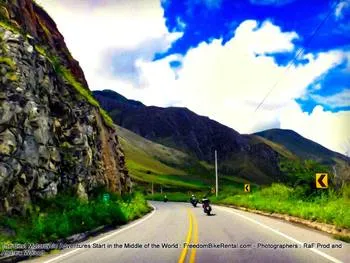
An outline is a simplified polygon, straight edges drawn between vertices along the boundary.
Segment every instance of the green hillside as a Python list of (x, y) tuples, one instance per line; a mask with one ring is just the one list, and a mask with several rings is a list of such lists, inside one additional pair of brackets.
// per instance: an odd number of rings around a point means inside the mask
[[(148, 140), (130, 131), (119, 126), (116, 126), (119, 139), (125, 153), (127, 166), (131, 177), (137, 186), (150, 190), (150, 186), (153, 181), (155, 190), (159, 191), (160, 187), (173, 191), (177, 190), (183, 192), (190, 190), (205, 191), (214, 187), (215, 183), (215, 174), (214, 165), (204, 161), (200, 161), (193, 157), (183, 152)], [(235, 162), (231, 161), (223, 161), (219, 166), (219, 180), (220, 188), (225, 186), (242, 188), (244, 183), (250, 182), (254, 181), (249, 173), (254, 167), (252, 163), (242, 161), (242, 158), (234, 158)], [(245, 170), (247, 177), (239, 177), (232, 173), (225, 173), (225, 166), (238, 167)], [(272, 181), (269, 177), (260, 172), (260, 178), (255, 178), (259, 181), (263, 180)]]
[(126, 160), (130, 175), (135, 182), (141, 185), (147, 183), (153, 182), (155, 184), (164, 188), (203, 190), (208, 188), (212, 180), (209, 179), (212, 173), (211, 165), (199, 161), (180, 151), (155, 143), (143, 138), (140, 136), (121, 127), (117, 126), (118, 136), (126, 156)]

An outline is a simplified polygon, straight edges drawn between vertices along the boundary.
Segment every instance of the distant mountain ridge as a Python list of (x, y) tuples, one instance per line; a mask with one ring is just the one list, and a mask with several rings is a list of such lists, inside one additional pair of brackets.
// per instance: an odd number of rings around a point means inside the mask
[(172, 107), (164, 108), (153, 106), (146, 106), (139, 102), (128, 100), (124, 97), (112, 91), (94, 91), (93, 94), (99, 101), (102, 107), (108, 111), (116, 124), (134, 132), (147, 139), (193, 154), (198, 158), (206, 161), (213, 160), (213, 153), (215, 149), (220, 149), (221, 154), (233, 153), (248, 149), (249, 139), (241, 135), (236, 131), (204, 116), (200, 116), (185, 108)]
[(330, 159), (335, 158), (339, 158), (345, 161), (349, 161), (349, 158), (337, 152), (332, 151), (321, 145), (315, 142), (304, 137), (292, 130), (286, 129), (271, 129), (255, 133), (254, 134), (265, 138), (276, 143), (283, 145), (289, 150), (296, 155), (304, 159), (312, 159), (325, 164), (334, 164), (334, 161), (330, 163)]
[(94, 96), (109, 113), (116, 124), (154, 142), (179, 150), (201, 160), (212, 163), (214, 159), (214, 150), (218, 150), (218, 157), (220, 161), (220, 170), (225, 173), (238, 175), (243, 178), (261, 183), (284, 180), (279, 165), (281, 158), (294, 159), (311, 159), (331, 166), (336, 164), (349, 162), (349, 158), (326, 148), (312, 141), (305, 138), (293, 131), (288, 130), (274, 129), (248, 135), (243, 135), (234, 130), (207, 117), (198, 115), (186, 108), (171, 107), (165, 108), (153, 106), (146, 106), (140, 102), (128, 99), (121, 95), (111, 90), (93, 91)]

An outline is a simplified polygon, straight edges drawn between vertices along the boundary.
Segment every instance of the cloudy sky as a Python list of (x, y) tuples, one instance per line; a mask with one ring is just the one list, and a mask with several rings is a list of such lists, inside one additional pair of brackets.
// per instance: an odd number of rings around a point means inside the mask
[[(187, 107), (198, 114), (208, 116), (242, 133), (251, 133), (270, 128), (292, 129), (302, 135), (338, 152), (350, 153), (350, 0), (181, 0), (37, 0), (55, 20), (69, 48), (84, 70), (91, 90), (112, 89), (129, 98), (141, 101), (146, 105)], [(328, 18), (310, 42), (310, 37), (328, 14)], [(288, 64), (300, 50), (304, 50), (292, 65)], [(256, 110), (263, 100), (263, 104)]]

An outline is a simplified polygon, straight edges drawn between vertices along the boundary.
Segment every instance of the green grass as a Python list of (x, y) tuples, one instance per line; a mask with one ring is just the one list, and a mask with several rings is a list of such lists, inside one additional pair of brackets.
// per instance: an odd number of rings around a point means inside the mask
[(181, 152), (147, 140), (134, 133), (120, 127), (116, 126), (118, 137), (126, 156), (126, 162), (131, 178), (135, 181), (145, 183), (150, 182), (167, 187), (199, 190), (200, 189), (208, 188), (208, 184), (203, 179), (201, 174), (188, 173), (185, 168), (190, 157)]
[(0, 16), (0, 27), (1, 27), (14, 33), (20, 34), (23, 33), (6, 19)]
[(54, 198), (40, 202), (33, 208), (28, 216), (24, 217), (16, 216), (6, 217), (4, 216), (0, 218), (0, 227), (14, 230), (16, 234), (15, 236), (0, 235), (0, 241), (8, 243), (10, 242), (15, 243), (41, 243), (48, 242), (63, 238), (95, 228), (102, 225), (120, 225), (142, 216), (150, 210), (143, 195), (136, 193), (135, 194), (121, 197), (117, 195), (110, 193), (111, 198), (108, 202), (104, 202), (100, 194), (88, 202), (83, 202), (74, 197), (67, 195), (60, 195)]
[(69, 69), (62, 65), (59, 57), (50, 54), (45, 47), (36, 44), (35, 49), (36, 51), (48, 59), (52, 65), (56, 73), (59, 75), (73, 87), (77, 93), (91, 105), (98, 108), (104, 122), (109, 128), (114, 128), (114, 124), (112, 119), (104, 109), (102, 109), (97, 100), (93, 97), (92, 93), (89, 89), (85, 87), (78, 81), (77, 81), (75, 77)]
[(349, 243), (350, 243), (350, 237), (337, 235), (332, 236), (336, 239)]
[(268, 145), (277, 152), (283, 156), (290, 159), (297, 159), (297, 156), (295, 155), (291, 152), (284, 146), (281, 144), (276, 143), (265, 138), (260, 136), (254, 135), (252, 135), (253, 141), (253, 143), (260, 143), (262, 142)]
[(185, 175), (184, 171), (168, 166), (151, 156), (149, 151), (147, 152), (133, 144), (133, 141), (127, 140), (120, 136), (119, 135), (119, 140), (122, 146), (124, 151), (127, 158), (126, 160), (129, 169), (134, 170), (148, 170), (158, 174), (170, 174)]
[(18, 76), (14, 73), (7, 73), (5, 77), (9, 80), (13, 82), (18, 81)]
[(14, 71), (16, 70), (16, 65), (14, 61), (9, 57), (0, 57), (0, 64), (5, 64), (10, 67), (11, 70)]
[(48, 54), (45, 48), (46, 47), (44, 47), (40, 45), (35, 45), (34, 47), (37, 52), (45, 57), (48, 57)]
[(272, 213), (277, 212), (277, 213), (286, 214), (306, 219), (335, 225), (339, 227), (350, 228), (350, 199), (345, 195), (341, 193), (349, 192), (349, 186), (347, 186), (340, 192), (336, 192), (330, 189), (318, 191), (310, 195), (306, 195), (306, 188), (300, 187), (293, 188), (280, 184), (273, 184), (272, 186), (260, 189), (255, 189), (253, 188), (251, 193), (244, 193), (242, 188), (232, 187), (231, 193), (228, 193), (229, 190), (223, 191), (218, 198), (211, 197), (214, 203), (240, 206)]
[(63, 78), (76, 90), (78, 94), (84, 98), (90, 105), (97, 107), (106, 125), (111, 128), (114, 128), (114, 124), (112, 119), (110, 117), (106, 111), (101, 108), (98, 102), (93, 96), (91, 92), (91, 91), (86, 88), (79, 82), (76, 79), (69, 69), (61, 65), (57, 65), (57, 61), (56, 63), (54, 59), (53, 62), (55, 66), (54, 67), (57, 73), (62, 75)]
[(18, 77), (15, 72), (16, 68), (16, 65), (14, 61), (9, 57), (0, 57), (0, 64), (4, 64), (8, 66), (9, 66), (11, 71), (6, 73), (5, 78), (13, 82), (16, 81), (18, 81)]
[[(188, 155), (182, 152), (148, 140), (128, 130), (118, 126), (116, 126), (119, 138), (123, 138), (122, 144), (124, 144), (125, 148), (130, 154), (133, 159), (143, 163), (148, 166), (156, 167), (158, 169), (165, 170), (162, 172), (169, 173), (184, 174), (184, 170), (182, 172), (183, 164), (187, 162), (190, 158)], [(171, 170), (170, 172), (169, 167)]]

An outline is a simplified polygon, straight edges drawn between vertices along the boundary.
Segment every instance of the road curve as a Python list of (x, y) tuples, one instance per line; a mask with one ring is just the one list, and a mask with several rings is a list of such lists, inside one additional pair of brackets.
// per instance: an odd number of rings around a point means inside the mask
[[(229, 208), (213, 206), (213, 216), (205, 215), (200, 206), (193, 208), (189, 203), (157, 202), (150, 202), (157, 209), (150, 214), (143, 218), (122, 227), (114, 231), (106, 233), (82, 243), (88, 244), (91, 248), (66, 249), (55, 255), (47, 255), (27, 262), (85, 262), (124, 262), (150, 262), (154, 263), (161, 262), (204, 262), (318, 262), (350, 262), (350, 245), (341, 241), (335, 240), (323, 233), (276, 219)], [(161, 248), (162, 244), (174, 247), (168, 248)], [(303, 248), (305, 242), (311, 248)], [(330, 248), (321, 248), (320, 244), (324, 246), (330, 246)], [(152, 248), (152, 244), (161, 246)], [(187, 242), (190, 246), (183, 246)], [(132, 248), (133, 244), (137, 248)]]

